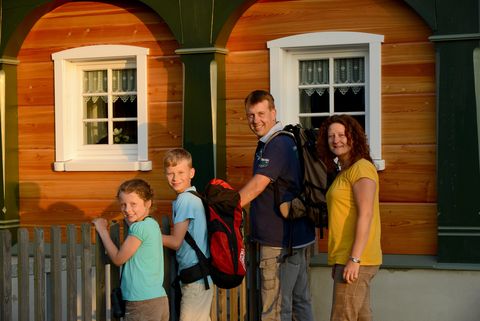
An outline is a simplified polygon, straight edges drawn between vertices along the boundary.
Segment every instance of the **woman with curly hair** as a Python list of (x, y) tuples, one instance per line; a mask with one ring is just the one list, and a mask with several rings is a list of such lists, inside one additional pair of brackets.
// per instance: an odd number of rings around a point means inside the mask
[(369, 153), (369, 148), (364, 130), (358, 122), (353, 117), (346, 115), (333, 115), (326, 119), (322, 124), (318, 134), (317, 149), (328, 170), (331, 174), (336, 172), (336, 177), (326, 194), (329, 218), (328, 264), (333, 266), (332, 271), (332, 276), (334, 283), (331, 321), (372, 321), (372, 313), (370, 305), (370, 282), (378, 271), (382, 261), (382, 253), (380, 243), (379, 185), (378, 174)]

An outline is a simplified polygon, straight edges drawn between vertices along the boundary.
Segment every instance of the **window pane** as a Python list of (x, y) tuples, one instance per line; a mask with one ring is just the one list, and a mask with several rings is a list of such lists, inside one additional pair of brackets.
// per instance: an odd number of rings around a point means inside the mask
[(107, 118), (108, 113), (107, 96), (90, 96), (88, 97), (84, 97), (83, 117), (86, 119), (90, 119)]
[(136, 69), (121, 69), (119, 70), (112, 70), (112, 84), (113, 92), (129, 92), (136, 91)]
[(312, 128), (317, 129), (321, 126), (322, 122), (329, 116), (321, 116), (317, 117), (301, 117), (300, 120), (301, 125), (305, 128)]
[(360, 124), (363, 128), (365, 132), (365, 116), (363, 115), (352, 115), (352, 117), (356, 119)]
[(112, 124), (114, 125), (113, 138), (114, 144), (137, 144), (137, 121), (117, 121)]
[(336, 87), (334, 95), (334, 107), (336, 113), (347, 112), (360, 111), (365, 112), (365, 87)]
[(329, 76), (328, 59), (324, 59), (322, 60), (315, 60), (299, 61), (299, 85), (308, 85), (329, 84)]
[(136, 95), (121, 95), (119, 96), (113, 96), (113, 118), (137, 117), (137, 104)]
[(84, 125), (84, 141), (87, 144), (108, 144), (108, 127), (107, 122), (85, 122)]
[(303, 89), (301, 89), (299, 94), (300, 98), (300, 113), (320, 113), (329, 111), (329, 96), (327, 88), (317, 88), (311, 91)]
[(94, 71), (83, 71), (83, 93), (105, 93), (107, 90), (107, 70), (96, 70)]
[(334, 81), (336, 84), (343, 83), (364, 83), (365, 79), (364, 58), (359, 56), (358, 58), (354, 58), (334, 59)]

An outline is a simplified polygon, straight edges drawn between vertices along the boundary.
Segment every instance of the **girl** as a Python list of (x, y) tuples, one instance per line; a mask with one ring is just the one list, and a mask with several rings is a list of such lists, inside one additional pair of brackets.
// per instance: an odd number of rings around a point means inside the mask
[(149, 184), (140, 179), (132, 179), (121, 184), (117, 193), (117, 197), (126, 222), (129, 227), (127, 237), (119, 250), (111, 239), (107, 227), (107, 221), (103, 218), (97, 218), (92, 221), (112, 262), (118, 266), (123, 265), (122, 272), (121, 289), (126, 305), (125, 321), (169, 321), (168, 299), (163, 286), (163, 249), (161, 232), (158, 223), (148, 215), (152, 204), (153, 192)]

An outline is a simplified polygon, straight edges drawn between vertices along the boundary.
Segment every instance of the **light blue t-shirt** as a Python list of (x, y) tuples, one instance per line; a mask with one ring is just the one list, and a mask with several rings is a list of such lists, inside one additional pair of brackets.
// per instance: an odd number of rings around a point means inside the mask
[(147, 217), (142, 221), (133, 223), (129, 228), (128, 235), (136, 237), (142, 242), (140, 246), (130, 259), (123, 266), (123, 273), (121, 283), (122, 292), (124, 300), (133, 301), (141, 301), (166, 296), (166, 292), (163, 287), (164, 271), (163, 246), (162, 241), (161, 231), (157, 222), (152, 217)]
[[(179, 194), (173, 204), (173, 220), (174, 224), (190, 220), (188, 230), (202, 252), (203, 252), (208, 259), (210, 255), (208, 245), (208, 239), (205, 210), (201, 199), (187, 191), (191, 190), (196, 191), (195, 187), (192, 186), (184, 192)], [(176, 256), (179, 267), (179, 271), (190, 267), (198, 263), (198, 259), (195, 252), (186, 241), (183, 241), (181, 246), (176, 252)]]

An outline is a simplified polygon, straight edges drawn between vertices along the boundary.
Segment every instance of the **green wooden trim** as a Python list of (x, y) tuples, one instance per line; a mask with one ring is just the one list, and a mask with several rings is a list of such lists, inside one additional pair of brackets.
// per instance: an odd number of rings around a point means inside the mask
[(438, 229), (438, 235), (441, 236), (465, 236), (469, 237), (474, 236), (480, 236), (480, 227), (468, 226), (439, 226)]
[(225, 143), (226, 139), (225, 92), (225, 60), (221, 50), (180, 50), (182, 61), (184, 65), (184, 81), (183, 142), (184, 147), (191, 152), (196, 173), (193, 182), (198, 187), (202, 188), (213, 177), (226, 178), (226, 166)]
[(476, 101), (474, 83), (474, 69), (472, 55), (474, 50), (478, 45), (478, 39), (468, 39), (464, 38), (460, 40), (443, 41), (435, 42), (437, 57), (437, 146), (438, 238), (438, 252), (439, 262), (448, 263), (465, 263), (480, 262), (480, 243), (478, 227), (480, 226), (480, 199), (477, 194), (480, 189), (480, 164), (477, 137), (478, 130), (476, 122)]
[(480, 39), (480, 33), (472, 33), (468, 34), (454, 34), (440, 35), (436, 35), (429, 37), (429, 40), (433, 42), (457, 41), (461, 41), (470, 40)]
[(212, 47), (203, 47), (199, 48), (184, 48), (175, 50), (175, 54), (176, 53), (180, 55), (185, 54), (192, 54), (209, 53), (213, 53), (228, 54), (228, 50), (224, 48)]
[(405, 2), (416, 12), (420, 15), (433, 31), (437, 29), (436, 5), (435, 0), (402, 0)]
[(1, 220), (0, 218), (0, 230), (5, 229), (18, 228), (20, 225), (20, 221), (19, 219), (5, 220)]
[(0, 58), (0, 64), (11, 65), (17, 65), (21, 62), (18, 60), (13, 58), (9, 58), (3, 57), (4, 58)]
[[(474, 81), (475, 89), (476, 105), (477, 127), (477, 142), (479, 154), (478, 153), (479, 173), (480, 171), (480, 47), (476, 47), (478, 48), (475, 48), (473, 53), (474, 67)], [(480, 216), (480, 211), (479, 214)]]
[(6, 63), (0, 63), (0, 69), (4, 78), (5, 86), (4, 97), (1, 97), (2, 105), (0, 109), (2, 122), (4, 126), (0, 131), (1, 152), (0, 163), (1, 161), (0, 182), (1, 186), (0, 201), (0, 222), (7, 222), (4, 226), (12, 227), (19, 218), (19, 187), (18, 142), (18, 126), (17, 83), (17, 68), (16, 64)]

